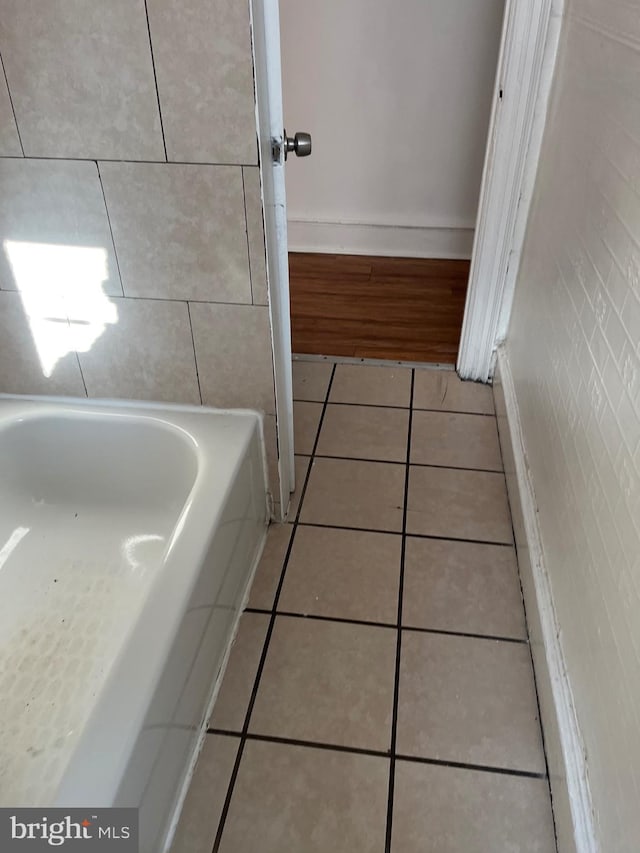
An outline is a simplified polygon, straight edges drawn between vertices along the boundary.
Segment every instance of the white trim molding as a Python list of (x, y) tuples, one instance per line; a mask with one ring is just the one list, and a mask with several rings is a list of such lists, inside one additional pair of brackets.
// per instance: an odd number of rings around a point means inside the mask
[(507, 0), (498, 69), (480, 197), (468, 291), (457, 368), (462, 378), (486, 382), (492, 374), (495, 347), (506, 330), (535, 178), (555, 65), (564, 0)]
[(559, 853), (598, 853), (586, 758), (560, 639), (561, 635), (556, 615), (538, 520), (534, 487), (527, 461), (516, 393), (506, 350), (498, 348), (494, 391), (499, 433), (515, 533), (519, 569), (526, 611), (547, 759)]
[(470, 259), (472, 250), (474, 233), (473, 227), (430, 227), (367, 223), (289, 219), (288, 226), (289, 250), (295, 252), (310, 252), (401, 257), (459, 259)]

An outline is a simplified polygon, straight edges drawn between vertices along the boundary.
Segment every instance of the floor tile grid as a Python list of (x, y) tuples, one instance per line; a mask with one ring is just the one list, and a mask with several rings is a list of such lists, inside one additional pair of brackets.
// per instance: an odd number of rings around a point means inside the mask
[[(311, 455), (311, 461), (307, 469), (305, 479), (301, 489), (301, 494), (293, 524), (293, 531), (288, 545), (275, 595), (269, 623), (255, 679), (240, 738), (240, 742), (213, 846), (212, 853), (216, 853), (219, 849), (244, 749), (248, 736), (249, 725), (268, 651), (277, 613), (277, 607), (295, 537), (302, 506), (310, 475), (314, 455), (316, 450), (326, 411), (336, 368), (335, 364), (331, 373)], [(215, 729), (208, 732), (215, 733)], [(254, 735), (251, 739), (258, 739)]]
[[(403, 631), (466, 636), (481, 639), (528, 644), (528, 640), (425, 628), (402, 628), (403, 579), (405, 556), (407, 499), (411, 461), (411, 437), (413, 406), (414, 370), (411, 379), (411, 403), (409, 407), (409, 416), (402, 532), (396, 534), (402, 536), (401, 557), (401, 576), (398, 603), (398, 617), (397, 624), (296, 613), (278, 609), (278, 602), (295, 536), (297, 526), (330, 527), (334, 526), (299, 522), (303, 501), (311, 470), (313, 459), (319, 456), (316, 451), (328, 403), (335, 370), (334, 366), (326, 394), (312, 452), (295, 518), (292, 523), (294, 529), (289, 543), (272, 609), (246, 608), (250, 612), (263, 613), (271, 617), (264, 646), (243, 728), (241, 733), (212, 728), (209, 733), (238, 738), (240, 744), (212, 853), (216, 853), (219, 848), (244, 746), (247, 740), (271, 742), (312, 748), (364, 754), (390, 759), (391, 765), (389, 788), (386, 843), (386, 852), (391, 851), (391, 840), (396, 760), (516, 776), (528, 778), (548, 778), (548, 773), (542, 774), (519, 770), (399, 754), (396, 751), (397, 718), (402, 636)], [(394, 627), (398, 630), (392, 730), (392, 746), (390, 752), (315, 742), (301, 741), (289, 738), (249, 733), (248, 729), (276, 615), (384, 627)], [(441, 539), (451, 538), (413, 534), (414, 538)], [(473, 413), (486, 417), (496, 417), (490, 414)], [(406, 408), (395, 406), (380, 406), (380, 408)], [(452, 467), (428, 465), (422, 467)], [(343, 403), (333, 405), (353, 405)], [(423, 411), (440, 411), (428, 409)], [(370, 404), (354, 404), (366, 406)]]
[[(402, 615), (399, 610), (400, 621), (389, 622), (305, 613), (278, 608), (278, 596), (271, 609), (256, 607), (245, 607), (246, 612), (272, 616), (280, 616), (374, 627), (393, 628), (408, 633), (424, 633), (528, 645), (529, 640), (519, 637), (415, 626), (402, 625)], [(540, 774), (508, 768), (453, 762), (401, 754), (397, 754), (398, 758), (409, 761), (424, 762), (464, 768), (535, 777)], [(404, 571), (404, 550), (406, 539), (422, 539), (459, 542), (512, 548), (513, 544), (501, 542), (490, 543), (485, 540), (464, 539), (413, 533), (409, 534), (404, 531), (385, 531), (386, 535), (402, 536), (402, 567)], [(453, 466), (425, 465), (418, 466), (411, 460), (411, 448), (412, 414), (416, 410), (412, 403), (407, 407), (376, 405), (376, 408), (408, 409), (411, 415), (408, 425), (408, 439), (405, 466), (408, 475), (412, 467), (449, 468)], [(331, 529), (341, 529), (377, 533), (379, 529), (329, 525), (299, 521), (303, 503), (302, 496), (291, 527), (311, 527)], [(325, 413), (331, 390), (330, 385), (326, 392), (322, 416), (318, 424), (314, 445), (314, 451), (309, 457), (311, 463), (316, 458), (335, 458), (341, 460), (346, 457), (327, 457), (316, 452)], [(335, 746), (314, 741), (314, 743), (285, 738), (279, 738), (283, 743), (330, 748)], [(334, 748), (350, 751), (362, 751), (367, 754), (388, 756), (388, 753), (379, 753), (374, 750), (359, 750), (355, 747), (341, 747)], [(212, 727), (209, 733), (223, 735), (236, 735), (238, 733)], [(484, 473), (495, 473), (504, 474), (503, 470), (492, 472), (483, 469), (455, 466), (455, 470), (480, 470)], [(246, 739), (272, 739), (271, 736), (259, 736), (249, 732)], [(463, 412), (475, 416), (496, 418), (494, 414), (475, 413)], [(293, 543), (293, 534), (286, 557), (287, 563)], [(303, 496), (311, 468), (310, 463), (304, 485)], [(413, 398), (413, 383), (414, 375), (412, 371), (411, 393)], [(347, 403), (330, 403), (329, 405), (353, 405)], [(419, 411), (442, 411), (435, 409), (419, 409)], [(407, 502), (405, 493), (404, 506), (406, 511)], [(366, 459), (365, 461), (379, 461), (376, 459)], [(367, 403), (354, 405), (371, 406)], [(285, 581), (283, 572), (281, 582)]]
[[(480, 771), (524, 777), (549, 779), (549, 770), (544, 730), (540, 725), (545, 771), (544, 775), (526, 772), (443, 761), (445, 762), (433, 761), (429, 763), (446, 765), (463, 769)], [(391, 853), (391, 836), (393, 809), (393, 797), (391, 791), (395, 783), (395, 759), (424, 764), (424, 759), (394, 754), (392, 756), (393, 771), (390, 776), (390, 796), (387, 826), (387, 845), (384, 853)], [(525, 612), (526, 640), (512, 640), (508, 638), (495, 637), (495, 639), (511, 642), (524, 642), (529, 649), (538, 716), (540, 714), (540, 705), (537, 681), (530, 642), (529, 623), (526, 617), (526, 607), (518, 564), (518, 577)], [(402, 595), (406, 533), (406, 505), (404, 507), (401, 583), (399, 614), (399, 637), (401, 633)], [(414, 409), (413, 400), (414, 380), (412, 376), (412, 391), (409, 436), (409, 446), (407, 450), (408, 463), (411, 456), (411, 421)], [(495, 473), (502, 473), (507, 487), (507, 480), (502, 443), (498, 442), (501, 464), (501, 471)], [(553, 826), (553, 832), (556, 850), (558, 846), (553, 800), (550, 796), (551, 811)], [(515, 547), (516, 540), (508, 489), (507, 488), (513, 547)], [(397, 719), (397, 710), (399, 679), (399, 672), (396, 673), (394, 714)], [(496, 411), (492, 413), (473, 413), (478, 416), (491, 417), (497, 419)], [(420, 406), (419, 411), (441, 411), (437, 409), (424, 409)], [(417, 538), (445, 538), (443, 537), (422, 537)], [(401, 650), (399, 645), (399, 656)]]

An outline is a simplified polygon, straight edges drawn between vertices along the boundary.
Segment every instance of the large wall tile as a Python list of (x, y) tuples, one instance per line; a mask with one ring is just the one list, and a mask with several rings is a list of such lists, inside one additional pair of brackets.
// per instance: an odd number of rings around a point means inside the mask
[(79, 354), (80, 362), (89, 397), (115, 397), (199, 404), (200, 400), (187, 305), (181, 302), (116, 298), (111, 301), (117, 312), (113, 320), (87, 351)]
[(0, 156), (22, 156), (22, 150), (19, 138), (9, 95), (1, 64), (0, 67)]
[(69, 326), (66, 321), (64, 304), (59, 297), (50, 298), (46, 301), (30, 301), (28, 296), (19, 293), (2, 291), (0, 295), (0, 393), (7, 393), (86, 396)]
[(26, 156), (126, 159), (165, 159), (146, 18), (144, 0), (111, 0), (107, 3), (84, 0), (0, 0), (0, 45)]
[(173, 0), (148, 0), (149, 17), (168, 158), (172, 160), (216, 163), (257, 164), (257, 146), (248, 2), (228, 0), (183, 0), (179, 4)]
[(275, 409), (270, 325), (268, 308), (261, 306), (237, 306), (217, 304), (192, 303), (190, 309), (203, 404), (224, 407), (242, 407), (274, 413)]
[(253, 300), (254, 304), (268, 305), (268, 296), (264, 231), (259, 167), (243, 167), (243, 178), (249, 249)]
[(0, 233), (4, 248), (0, 255), (0, 283), (3, 289), (55, 290), (74, 300), (81, 292), (83, 300), (89, 293), (99, 298), (105, 294), (121, 294), (122, 290), (105, 206), (96, 165), (90, 162), (68, 162), (51, 160), (0, 159)]
[(251, 303), (251, 293), (241, 168), (223, 166), (123, 163), (99, 163), (125, 294), (136, 296), (244, 303)]

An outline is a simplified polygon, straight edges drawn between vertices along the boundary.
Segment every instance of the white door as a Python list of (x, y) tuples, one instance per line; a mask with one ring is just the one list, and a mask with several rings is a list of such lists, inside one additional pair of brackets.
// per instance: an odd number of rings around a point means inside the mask
[[(505, 334), (540, 150), (558, 42), (563, 0), (532, 0), (528, 3), (507, 0), (485, 166), (477, 221), (470, 280), (457, 368), (462, 377), (486, 382), (491, 375), (494, 349)], [(294, 485), (293, 446), (293, 418), (286, 201), (284, 179), (283, 145), (275, 162), (271, 154), (272, 140), (283, 143), (283, 121), (279, 13), (278, 0), (251, 0), (252, 6), (257, 100), (273, 339), (280, 460), (281, 500), (284, 512)]]
[[(292, 382), (286, 199), (284, 172), (283, 118), (278, 0), (253, 0), (252, 5), (254, 47), (256, 74), (256, 90), (267, 259), (274, 358), (277, 421), (279, 452), (280, 498), (283, 515), (288, 507), (290, 493), (295, 487), (293, 429), (293, 397)], [(279, 155), (273, 158), (273, 140), (279, 143)]]

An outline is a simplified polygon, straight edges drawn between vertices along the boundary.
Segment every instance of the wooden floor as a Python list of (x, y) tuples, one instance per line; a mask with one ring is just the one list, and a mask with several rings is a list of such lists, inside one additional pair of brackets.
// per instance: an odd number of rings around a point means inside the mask
[(293, 353), (298, 353), (444, 363), (455, 363), (460, 338), (470, 261), (396, 258), (345, 255), (289, 253), (292, 335)]

